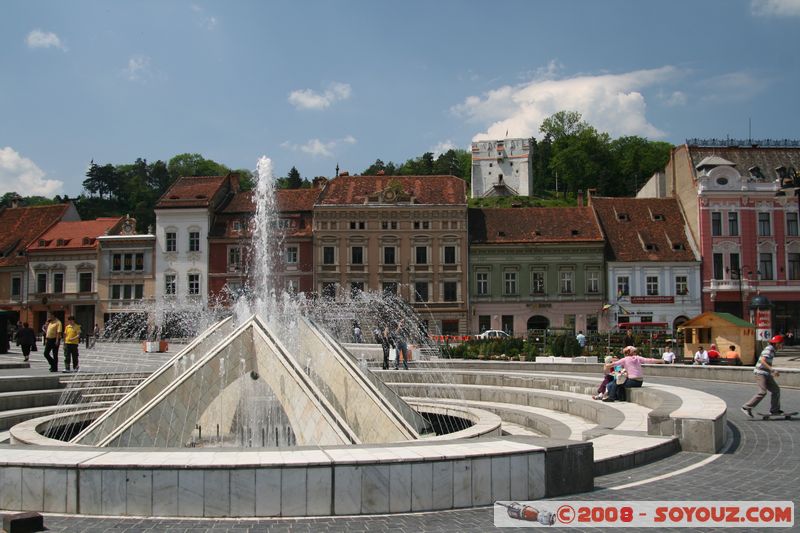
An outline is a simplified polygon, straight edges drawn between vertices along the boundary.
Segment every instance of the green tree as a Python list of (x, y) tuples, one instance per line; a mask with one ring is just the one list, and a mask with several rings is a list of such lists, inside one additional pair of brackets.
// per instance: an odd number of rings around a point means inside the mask
[(619, 195), (635, 195), (644, 183), (656, 172), (665, 168), (673, 145), (665, 142), (653, 142), (639, 136), (625, 136), (613, 140), (610, 147), (615, 161), (617, 174), (620, 179), (612, 194)]
[(565, 137), (574, 136), (579, 134), (591, 126), (582, 120), (582, 116), (579, 112), (562, 110), (557, 112), (544, 120), (538, 130), (546, 136), (549, 135), (554, 142), (556, 142)]
[(550, 168), (564, 185), (564, 192), (565, 198), (568, 190), (575, 194), (580, 189), (585, 190), (590, 187), (598, 188), (601, 194), (606, 194), (606, 189), (610, 192), (613, 187), (614, 171), (613, 158), (610, 148), (610, 139), (607, 133), (598, 133), (592, 126), (588, 126), (575, 135), (567, 135), (554, 142), (553, 155), (550, 161)]
[(205, 159), (201, 154), (195, 153), (185, 153), (174, 156), (168, 163), (168, 170), (174, 179), (187, 176), (219, 176), (226, 175), (231, 171), (228, 167), (212, 160)]

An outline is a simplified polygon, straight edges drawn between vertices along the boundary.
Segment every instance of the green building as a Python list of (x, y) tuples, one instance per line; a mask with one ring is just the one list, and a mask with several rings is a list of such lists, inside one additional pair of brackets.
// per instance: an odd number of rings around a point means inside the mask
[(585, 331), (607, 328), (601, 316), (605, 296), (604, 252), (605, 240), (594, 211), (587, 206), (564, 208), (523, 208), (469, 209), (470, 331), (474, 334), (490, 329), (501, 329), (515, 335), (523, 335), (530, 329), (558, 328), (565, 327)]

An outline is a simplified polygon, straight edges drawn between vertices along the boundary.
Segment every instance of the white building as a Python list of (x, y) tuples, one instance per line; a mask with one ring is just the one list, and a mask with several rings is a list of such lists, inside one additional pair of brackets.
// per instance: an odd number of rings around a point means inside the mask
[(234, 175), (206, 177), (183, 177), (178, 179), (160, 199), (156, 206), (156, 261), (155, 298), (158, 312), (156, 319), (158, 325), (166, 327), (168, 335), (182, 335), (181, 325), (171, 324), (173, 311), (205, 310), (208, 306), (209, 233), (216, 209), (230, 199), (238, 189), (238, 177)]
[(492, 196), (529, 196), (532, 191), (532, 176), (530, 155), (530, 143), (528, 138), (516, 138), (501, 140), (479, 141), (472, 143), (472, 163), (471, 194), (472, 198), (476, 198)]
[(700, 257), (677, 201), (673, 199), (606, 198), (592, 197), (589, 204), (594, 208), (605, 234), (607, 243), (607, 275), (608, 301), (606, 312), (614, 315), (608, 317), (608, 323), (615, 327), (627, 323), (663, 323), (665, 329), (674, 331), (677, 326), (701, 312), (702, 290), (700, 274)]

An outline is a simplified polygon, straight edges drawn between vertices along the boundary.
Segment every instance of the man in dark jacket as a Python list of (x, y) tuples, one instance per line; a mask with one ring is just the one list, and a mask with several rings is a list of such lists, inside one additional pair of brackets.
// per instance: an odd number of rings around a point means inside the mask
[(36, 341), (36, 335), (33, 329), (29, 327), (29, 325), (26, 321), (17, 332), (17, 341), (21, 348), (24, 356), (24, 361), (28, 361), (30, 352)]

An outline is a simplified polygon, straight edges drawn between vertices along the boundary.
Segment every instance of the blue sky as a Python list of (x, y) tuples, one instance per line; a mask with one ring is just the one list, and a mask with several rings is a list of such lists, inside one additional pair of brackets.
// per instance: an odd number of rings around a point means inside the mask
[(753, 138), (797, 138), (800, 113), (800, 58), (797, 54), (800, 0), (594, 1), (321, 1), (137, 2), (5, 0), (0, 19), (0, 194), (14, 189), (22, 194), (79, 194), (88, 163), (130, 163), (140, 156), (151, 161), (193, 151), (234, 168), (254, 168), (259, 155), (272, 157), (277, 175), (296, 165), (303, 176), (333, 175), (336, 164), (354, 174), (378, 159), (399, 162), (426, 152), (468, 146), (473, 139), (538, 135), (540, 120), (561, 109), (578, 109), (592, 125), (615, 136), (633, 134), (680, 144), (688, 137), (747, 137), (750, 118)]

